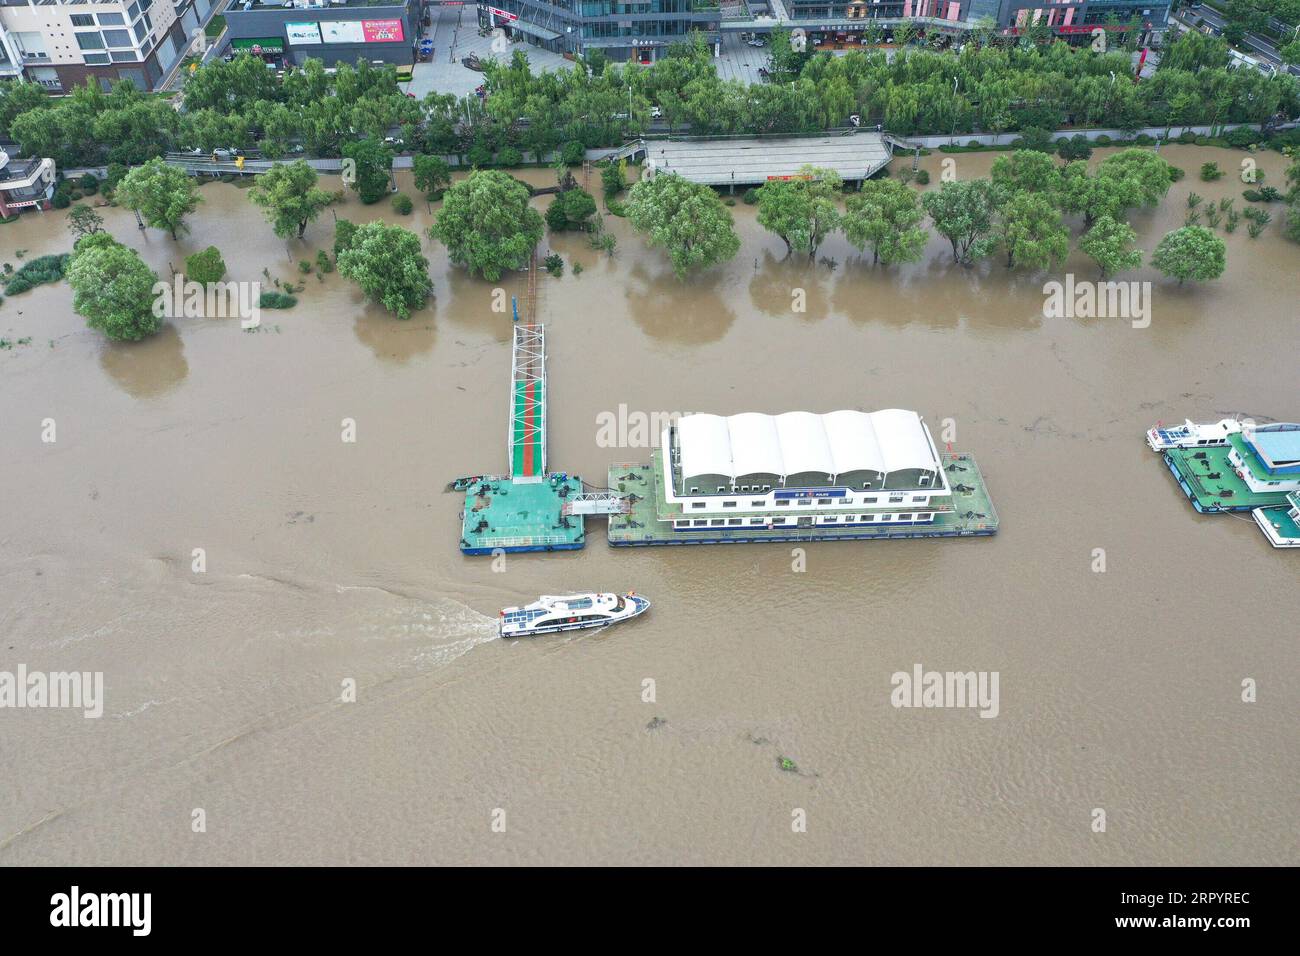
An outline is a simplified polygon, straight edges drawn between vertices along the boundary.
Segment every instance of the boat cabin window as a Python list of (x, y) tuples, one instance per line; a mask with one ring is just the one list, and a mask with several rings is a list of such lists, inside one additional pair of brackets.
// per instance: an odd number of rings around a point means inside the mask
[(921, 513), (916, 515), (916, 520), (921, 521), (928, 521), (932, 517), (930, 513)]
[(724, 519), (711, 519), (711, 525), (716, 526), (720, 526), (724, 524)]
[(819, 506), (826, 506), (831, 505), (837, 503), (832, 499), (818, 499), (816, 503)]
[(626, 605), (624, 600), (621, 596), (617, 596), (614, 609), (617, 613), (623, 611)]
[(708, 523), (706, 519), (698, 519), (693, 522), (695, 527), (707, 526)]
[(691, 495), (692, 494), (697, 494), (699, 493), (699, 489), (697, 486), (693, 486), (690, 490)]
[(928, 496), (920, 495), (918, 496), (913, 496), (912, 499), (913, 502), (925, 502)]
[(930, 477), (928, 474), (922, 474), (920, 477), (920, 483), (923, 487), (929, 483)]
[(812, 505), (812, 499), (801, 499), (796, 503), (800, 506), (808, 506)]
[(697, 509), (702, 509), (706, 506), (706, 502), (692, 502), (691, 507)]
[(752, 525), (761, 525), (765, 523), (765, 518), (751, 518), (748, 522)]
[(737, 505), (737, 501), (733, 500), (723, 501), (723, 508), (735, 508)]
[(764, 507), (766, 501), (760, 500), (752, 500), (750, 506), (754, 508), (759, 508)]
[(878, 498), (876, 497), (864, 497), (864, 503), (873, 504), (877, 502)]
[(717, 493), (724, 493), (726, 489), (725, 486), (717, 486)]
[(763, 492), (767, 492), (771, 490), (771, 486), (767, 484), (764, 484), (761, 489)]
[(864, 522), (871, 522), (875, 520), (875, 515), (871, 514), (861, 516)]
[(865, 482), (861, 485), (863, 489), (870, 489), (871, 487), (871, 482)]
[(775, 505), (779, 507), (784, 507), (789, 506), (789, 500), (785, 499), (780, 499), (775, 501)]
[(732, 518), (728, 520), (728, 525), (740, 525), (743, 523), (743, 519), (739, 518)]

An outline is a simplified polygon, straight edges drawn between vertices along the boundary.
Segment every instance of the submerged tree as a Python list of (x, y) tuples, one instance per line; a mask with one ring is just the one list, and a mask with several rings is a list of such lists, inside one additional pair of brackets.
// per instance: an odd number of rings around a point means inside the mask
[(1181, 286), (1188, 278), (1197, 281), (1207, 281), (1220, 277), (1226, 268), (1226, 243), (1209, 229), (1198, 226), (1188, 226), (1167, 233), (1156, 247), (1151, 256), (1151, 264), (1165, 275), (1176, 278)]
[(543, 221), (541, 215), (529, 206), (530, 193), (527, 186), (505, 173), (497, 170), (477, 170), (445, 191), (442, 209), (429, 232), (430, 237), (442, 242), (447, 248), (451, 261), (490, 281), (497, 281), (505, 271), (526, 267), (532, 251), (543, 236)]
[(1136, 241), (1136, 233), (1127, 223), (1118, 221), (1108, 215), (1102, 215), (1080, 240), (1080, 249), (1097, 263), (1102, 278), (1107, 278), (1117, 272), (1141, 267), (1142, 251), (1132, 247)]
[(87, 319), (87, 325), (118, 341), (135, 341), (157, 332), (162, 325), (163, 309), (156, 307), (155, 285), (158, 278), (134, 250), (119, 243), (107, 232), (97, 232), (77, 240), (66, 274), (73, 293), (73, 309)]
[(282, 238), (303, 237), (307, 225), (321, 214), (331, 201), (331, 195), (317, 186), (318, 177), (316, 171), (302, 159), (288, 164), (276, 163), (266, 172), (259, 175), (250, 191), (250, 200), (262, 207), (276, 235)]
[(127, 172), (114, 190), (115, 200), (140, 214), (146, 225), (168, 231), (175, 240), (179, 231), (186, 229), (184, 217), (195, 210), (200, 200), (193, 180), (183, 169), (166, 164), (162, 159), (154, 159)]
[(660, 173), (652, 178), (639, 181), (629, 191), (627, 205), (628, 218), (636, 229), (646, 234), (650, 245), (663, 247), (669, 254), (675, 274), (681, 279), (693, 270), (703, 269), (734, 257), (740, 247), (740, 241), (735, 232), (732, 217), (714, 190), (705, 185), (692, 183), (675, 174)]
[(368, 298), (378, 302), (401, 319), (407, 319), (424, 304), (433, 288), (428, 273), (428, 262), (422, 253), (419, 235), (398, 226), (389, 226), (381, 222), (372, 222), (357, 227), (351, 236), (345, 249), (338, 254), (337, 265), (339, 274), (357, 283)]
[(810, 259), (815, 258), (817, 250), (828, 234), (839, 227), (840, 221), (837, 200), (842, 182), (837, 172), (804, 165), (795, 179), (768, 181), (756, 191), (758, 202), (758, 223), (781, 237), (789, 254), (795, 251), (806, 252)]
[(1061, 212), (1041, 193), (1021, 192), (1015, 194), (1006, 202), (1001, 211), (998, 231), (1006, 254), (1006, 267), (1045, 268), (1064, 261), (1069, 252), (1069, 232), (1062, 221)]
[(375, 137), (371, 136), (361, 140), (346, 143), (342, 148), (343, 157), (352, 164), (350, 169), (345, 167), (345, 180), (358, 194), (363, 203), (372, 204), (382, 199), (388, 190), (393, 157), (392, 151)]
[(924, 194), (921, 201), (939, 233), (950, 241), (954, 262), (967, 265), (990, 254), (997, 245), (997, 240), (992, 234), (1001, 193), (989, 180), (977, 179), (942, 183), (939, 189)]
[(873, 265), (880, 262), (888, 264), (917, 261), (922, 256), (927, 236), (926, 231), (920, 224), (924, 216), (917, 192), (900, 182), (888, 178), (863, 182), (860, 191), (848, 197), (842, 223), (847, 239), (859, 249), (871, 248)]

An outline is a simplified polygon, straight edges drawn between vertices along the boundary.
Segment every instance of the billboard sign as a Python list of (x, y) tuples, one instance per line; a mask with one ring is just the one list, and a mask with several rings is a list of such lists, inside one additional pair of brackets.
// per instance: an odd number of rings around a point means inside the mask
[(363, 26), (361, 21), (324, 21), (320, 24), (324, 43), (343, 44), (360, 44), (365, 42)]
[(318, 24), (314, 22), (285, 22), (285, 29), (289, 45), (317, 45), (321, 43), (321, 37)]
[(392, 19), (388, 20), (362, 20), (363, 33), (365, 42), (400, 42), (404, 40), (403, 22), (399, 19)]

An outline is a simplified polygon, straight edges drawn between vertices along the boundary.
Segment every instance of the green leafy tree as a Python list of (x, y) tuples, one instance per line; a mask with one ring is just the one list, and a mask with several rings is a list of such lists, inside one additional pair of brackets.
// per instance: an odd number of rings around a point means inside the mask
[(967, 265), (990, 254), (997, 245), (997, 239), (992, 235), (1000, 199), (999, 191), (990, 180), (977, 179), (942, 183), (940, 188), (923, 194), (921, 202), (934, 222), (936, 230), (950, 241), (954, 262)]
[(917, 192), (896, 180), (882, 179), (863, 181), (860, 191), (847, 197), (842, 226), (848, 240), (859, 249), (871, 248), (874, 264), (881, 262), (888, 264), (918, 261), (922, 257), (927, 237), (926, 230), (920, 225), (924, 216)]
[(357, 224), (347, 219), (337, 219), (335, 226), (335, 237), (333, 251), (336, 259), (349, 247), (358, 228)]
[(999, 155), (994, 161), (991, 168), (991, 177), (993, 182), (1008, 192), (1055, 193), (1060, 187), (1060, 171), (1049, 154), (1035, 150), (1017, 150), (1013, 153)]
[(1224, 272), (1226, 265), (1226, 243), (1209, 229), (1199, 226), (1188, 226), (1166, 233), (1151, 255), (1151, 264), (1166, 275), (1177, 279), (1180, 286), (1188, 279), (1195, 281), (1208, 281), (1219, 277)]
[(1136, 241), (1136, 233), (1127, 223), (1116, 220), (1108, 215), (1102, 215), (1079, 241), (1081, 250), (1097, 263), (1102, 278), (1106, 278), (1118, 272), (1139, 268), (1142, 261), (1142, 251), (1133, 247)]
[(120, 244), (105, 232), (96, 232), (77, 241), (66, 274), (73, 293), (73, 309), (87, 319), (87, 325), (118, 341), (136, 341), (156, 332), (162, 326), (162, 309), (154, 307), (157, 300), (154, 290), (157, 277), (134, 250)]
[(548, 209), (545, 217), (548, 227), (553, 231), (586, 231), (590, 225), (590, 221), (597, 211), (596, 202), (590, 194), (579, 188), (571, 188), (563, 191), (556, 195)]
[(1043, 193), (1029, 192), (1017, 192), (1002, 206), (998, 230), (1006, 256), (1006, 267), (1045, 268), (1064, 261), (1069, 251), (1069, 232), (1062, 220), (1060, 212)]
[(839, 228), (840, 220), (837, 199), (842, 183), (835, 171), (804, 165), (795, 179), (769, 181), (757, 190), (758, 208), (757, 218), (760, 225), (780, 236), (786, 245), (787, 253), (804, 252), (812, 259), (827, 235)]
[(429, 233), (430, 237), (443, 243), (447, 248), (451, 261), (490, 281), (497, 281), (506, 270), (523, 268), (543, 234), (543, 220), (539, 213), (529, 206), (530, 193), (527, 187), (504, 172), (493, 170), (476, 170), (465, 179), (451, 186), (444, 195), (443, 206)]
[(1080, 160), (1086, 160), (1091, 157), (1093, 150), (1092, 142), (1083, 134), (1077, 134), (1072, 137), (1059, 139), (1056, 146), (1058, 156), (1065, 162)]
[(281, 238), (303, 237), (306, 228), (331, 202), (330, 194), (317, 186), (318, 178), (316, 171), (302, 159), (288, 164), (277, 163), (264, 173), (259, 175), (249, 193), (250, 199), (262, 208), (276, 235)]
[(400, 319), (408, 319), (412, 312), (422, 307), (433, 288), (428, 273), (428, 261), (422, 254), (420, 238), (417, 234), (398, 226), (390, 226), (380, 222), (372, 222), (357, 227), (346, 248), (337, 257), (338, 272), (358, 285), (368, 298), (381, 304)]
[(209, 246), (204, 250), (187, 257), (185, 261), (185, 273), (188, 279), (201, 283), (212, 283), (221, 281), (226, 273), (227, 268), (219, 250), (214, 246)]
[(425, 154), (417, 154), (413, 159), (413, 180), (416, 187), (430, 200), (436, 200), (451, 182), (451, 168), (441, 157)]
[(375, 137), (368, 137), (361, 140), (346, 143), (342, 148), (343, 157), (356, 165), (349, 171), (345, 168), (350, 187), (356, 190), (363, 203), (372, 204), (383, 198), (388, 192), (393, 155), (392, 151)]
[(79, 204), (71, 208), (68, 217), (68, 227), (73, 233), (76, 238), (100, 232), (103, 228), (104, 222), (103, 218), (90, 206)]
[(692, 183), (675, 174), (660, 173), (652, 178), (639, 181), (629, 192), (627, 207), (628, 218), (637, 230), (645, 233), (650, 244), (664, 248), (668, 253), (677, 277), (682, 280), (693, 270), (702, 269), (730, 259), (739, 251), (740, 241), (735, 232), (731, 215), (714, 190), (705, 185)]
[(626, 161), (621, 159), (616, 163), (608, 163), (601, 169), (602, 186), (604, 195), (607, 200), (616, 196), (627, 188)]
[(154, 159), (127, 172), (114, 190), (114, 196), (117, 202), (139, 213), (146, 225), (166, 230), (176, 240), (179, 231), (187, 229), (183, 218), (195, 210), (200, 200), (193, 180), (184, 170), (168, 165), (160, 159)]

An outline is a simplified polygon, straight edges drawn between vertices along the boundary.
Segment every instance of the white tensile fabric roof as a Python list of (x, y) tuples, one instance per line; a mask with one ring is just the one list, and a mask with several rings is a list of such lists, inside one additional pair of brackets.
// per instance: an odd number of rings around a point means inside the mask
[(741, 475), (766, 473), (783, 476), (804, 473), (844, 474), (851, 471), (894, 472), (909, 469), (937, 471), (939, 466), (919, 414), (895, 408), (868, 413), (846, 409), (821, 415), (805, 412), (790, 412), (774, 416), (748, 412), (728, 417), (706, 414), (683, 416), (677, 424), (682, 473), (687, 476), (713, 474), (734, 478)]

